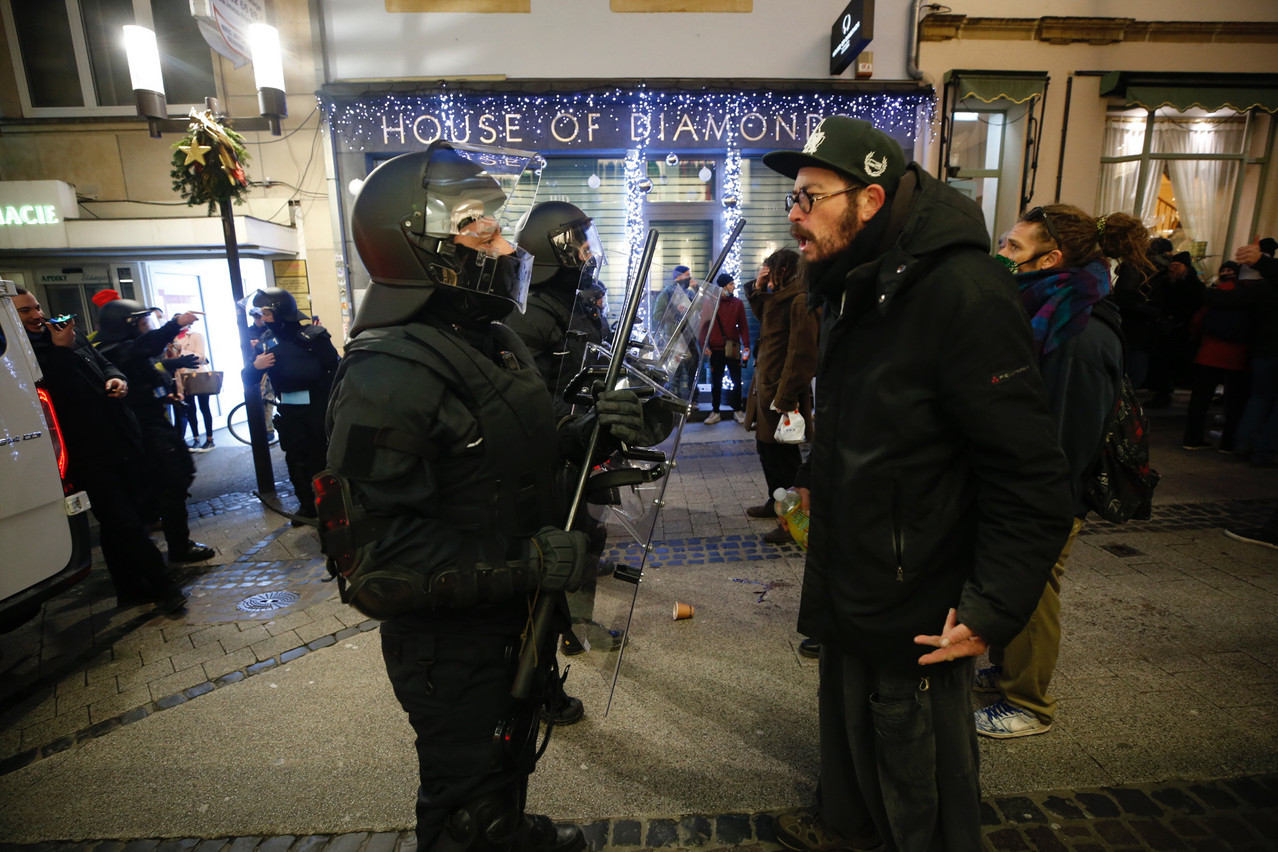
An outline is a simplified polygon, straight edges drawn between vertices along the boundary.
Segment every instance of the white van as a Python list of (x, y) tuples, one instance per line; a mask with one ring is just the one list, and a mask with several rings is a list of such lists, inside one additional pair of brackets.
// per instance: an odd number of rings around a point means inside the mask
[(0, 632), (8, 632), (36, 615), (45, 601), (87, 576), (92, 562), (88, 514), (89, 500), (83, 491), (76, 491), (62, 478), (66, 470), (66, 451), (48, 393), (40, 387), (41, 370), (11, 299), (17, 293), (14, 283), (0, 279)]

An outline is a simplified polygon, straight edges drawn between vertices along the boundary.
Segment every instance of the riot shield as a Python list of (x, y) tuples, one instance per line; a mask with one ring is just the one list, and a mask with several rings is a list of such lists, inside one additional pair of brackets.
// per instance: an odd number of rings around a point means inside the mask
[(593, 468), (585, 481), (578, 512), (588, 511), (592, 520), (606, 528), (609, 550), (638, 553), (638, 558), (616, 563), (601, 563), (601, 575), (569, 598), (574, 622), (573, 634), (579, 645), (569, 660), (577, 671), (592, 672), (608, 680), (610, 687), (608, 710), (626, 651), (627, 638), (657, 519), (663, 504), (668, 473), (675, 464), (683, 428), (690, 414), (707, 332), (714, 320), (722, 290), (713, 281), (745, 222), (741, 222), (729, 237), (718, 259), (703, 280), (686, 289), (676, 285), (652, 288), (649, 281), (672, 282), (670, 270), (640, 266), (640, 272), (630, 284), (624, 309), (610, 341), (587, 344), (579, 373), (564, 388), (565, 402), (586, 407), (614, 375), (612, 387), (632, 389), (644, 399), (645, 408), (657, 407), (670, 429), (665, 438), (652, 447), (624, 447)]

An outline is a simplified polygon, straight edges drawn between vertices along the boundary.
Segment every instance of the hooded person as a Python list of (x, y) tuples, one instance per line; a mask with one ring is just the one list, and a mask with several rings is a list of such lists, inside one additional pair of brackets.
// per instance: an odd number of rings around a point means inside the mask
[(845, 848), (980, 848), (981, 838), (976, 734), (971, 707), (972, 662), (991, 642), (1006, 643), (1025, 626), (1073, 524), (1068, 469), (1053, 430), (1028, 322), (1011, 275), (990, 253), (990, 240), (979, 206), (905, 159), (895, 140), (865, 121), (835, 115), (821, 120), (802, 149), (767, 153), (763, 163), (795, 181), (785, 204), (802, 259), (810, 303), (823, 306), (812, 451), (795, 483), (811, 520), (797, 629), (820, 643), (820, 810), (777, 817), (777, 841), (793, 850)]
[[(327, 439), (324, 420), (332, 379), (339, 357), (327, 330), (306, 320), (291, 293), (281, 288), (273, 287), (256, 292), (251, 303), (260, 311), (265, 327), (254, 345), (254, 360), (242, 370), (245, 387), (259, 387), (264, 376), (268, 377), (278, 400), (272, 423), (285, 455), (286, 467), (299, 504), (296, 514), (303, 519), (316, 518), (312, 480), (326, 465)], [(305, 522), (294, 519), (294, 525)]]
[(343, 598), (368, 616), (381, 619), (382, 649), (390, 682), (416, 733), (420, 783), (415, 806), (418, 850), (529, 850), (533, 852), (580, 852), (585, 844), (581, 829), (524, 812), (528, 780), (537, 756), (538, 716), (556, 693), (555, 634), (543, 637), (530, 695), (516, 698), (511, 691), (524, 628), (534, 598), (577, 588), (588, 565), (586, 533), (564, 530), (567, 500), (556, 475), (564, 458), (584, 458), (586, 429), (599, 422), (602, 453), (621, 440), (642, 445), (648, 436), (643, 408), (630, 390), (603, 394), (589, 416), (557, 423), (545, 385), (520, 337), (498, 321), (526, 304), (533, 257), (511, 243), (504, 232), (507, 190), (514, 191), (532, 154), (436, 141), (425, 150), (388, 159), (369, 174), (353, 206), (353, 240), (371, 279), (336, 376), (328, 409), (329, 468), (319, 480), (321, 542), (341, 583)]

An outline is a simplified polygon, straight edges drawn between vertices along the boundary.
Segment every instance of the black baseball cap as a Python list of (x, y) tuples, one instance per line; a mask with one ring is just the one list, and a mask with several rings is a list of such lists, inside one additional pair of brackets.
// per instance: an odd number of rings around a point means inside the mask
[(894, 193), (906, 167), (903, 151), (895, 140), (868, 122), (844, 116), (829, 116), (824, 118), (811, 134), (802, 150), (778, 150), (764, 155), (763, 162), (771, 169), (793, 179), (803, 167), (816, 167), (834, 170), (863, 185), (879, 184), (889, 196)]

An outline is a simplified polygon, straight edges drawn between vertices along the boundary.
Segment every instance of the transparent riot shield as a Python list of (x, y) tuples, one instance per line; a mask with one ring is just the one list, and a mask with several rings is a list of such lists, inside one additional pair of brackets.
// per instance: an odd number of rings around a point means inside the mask
[(668, 472), (673, 468), (683, 429), (690, 414), (706, 336), (717, 310), (721, 289), (712, 282), (745, 222), (740, 222), (705, 278), (689, 287), (650, 288), (649, 281), (672, 282), (671, 271), (640, 263), (640, 272), (630, 284), (625, 306), (610, 340), (586, 343), (578, 374), (565, 386), (564, 400), (578, 408), (587, 408), (602, 388), (631, 388), (645, 401), (646, 417), (655, 412), (665, 437), (652, 447), (623, 447), (592, 468), (584, 481), (577, 511), (590, 514), (584, 527), (606, 529), (608, 551), (636, 553), (637, 558), (614, 562), (602, 560), (596, 577), (590, 578), (583, 589), (569, 596), (574, 635), (568, 639), (573, 670), (605, 677), (610, 686), (609, 708), (626, 650), (627, 639), (655, 527), (663, 503)]

